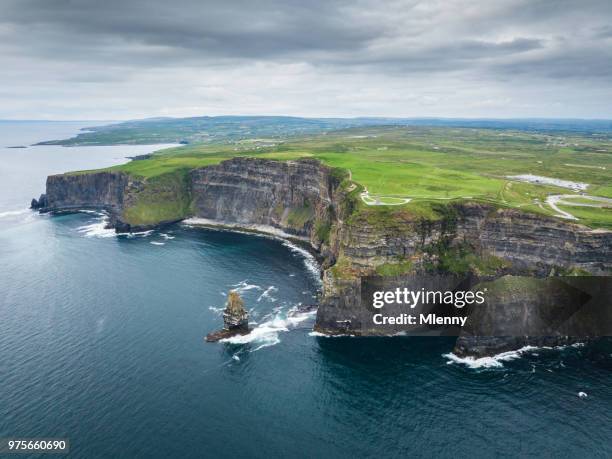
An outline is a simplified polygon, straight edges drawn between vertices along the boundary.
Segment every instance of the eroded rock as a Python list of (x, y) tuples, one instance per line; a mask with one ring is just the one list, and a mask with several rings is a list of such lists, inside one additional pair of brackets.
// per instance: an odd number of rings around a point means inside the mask
[(237, 335), (247, 335), (250, 331), (248, 324), (248, 313), (244, 307), (244, 303), (239, 294), (235, 291), (229, 291), (228, 298), (225, 309), (223, 313), (224, 325), (223, 329), (210, 333), (205, 338), (207, 342), (214, 342)]

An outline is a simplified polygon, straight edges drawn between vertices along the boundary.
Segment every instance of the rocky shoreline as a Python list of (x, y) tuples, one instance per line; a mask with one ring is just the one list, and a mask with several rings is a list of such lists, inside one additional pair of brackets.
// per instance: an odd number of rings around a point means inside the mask
[[(445, 271), (444, 259), (468, 253), (488, 280), (508, 276), (529, 276), (540, 279), (568, 273), (603, 276), (612, 271), (612, 232), (597, 230), (547, 217), (475, 202), (460, 202), (446, 206), (438, 217), (430, 219), (413, 215), (401, 208), (376, 213), (377, 209), (355, 212), (359, 190), (352, 187), (346, 175), (311, 159), (284, 162), (264, 159), (235, 158), (216, 165), (194, 169), (179, 185), (153, 186), (147, 179), (134, 178), (125, 173), (104, 171), (87, 173), (54, 175), (47, 178), (46, 194), (32, 201), (32, 207), (47, 212), (93, 208), (104, 209), (111, 215), (110, 224), (119, 232), (144, 230), (187, 218), (228, 229), (254, 231), (263, 230), (274, 236), (292, 239), (308, 246), (321, 263), (324, 288), (317, 314), (315, 330), (322, 333), (359, 335), (378, 334), (361, 324), (360, 315), (365, 306), (361, 301), (362, 280), (382, 272), (383, 284), (389, 271), (393, 279), (405, 274), (413, 276)], [(177, 196), (189, 204), (175, 218), (143, 224), (132, 219), (133, 212), (151, 199), (152, 192)], [(502, 349), (519, 347), (535, 340), (480, 336), (477, 323), (469, 336), (458, 337), (456, 352), (462, 355), (491, 355)], [(527, 311), (528, 306), (517, 289), (514, 297), (506, 300), (516, 314)], [(567, 338), (559, 336), (548, 339), (563, 344)], [(508, 321), (507, 315), (485, 320)]]

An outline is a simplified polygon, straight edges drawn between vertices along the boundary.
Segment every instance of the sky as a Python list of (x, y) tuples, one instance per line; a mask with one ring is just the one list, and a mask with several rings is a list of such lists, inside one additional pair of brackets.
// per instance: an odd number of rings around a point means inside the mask
[(319, 117), (354, 116), (502, 118), (525, 117), (571, 118), (612, 118), (612, 1), (608, 0), (277, 0), (0, 0), (0, 119), (115, 120), (160, 116), (245, 115), (289, 115)]

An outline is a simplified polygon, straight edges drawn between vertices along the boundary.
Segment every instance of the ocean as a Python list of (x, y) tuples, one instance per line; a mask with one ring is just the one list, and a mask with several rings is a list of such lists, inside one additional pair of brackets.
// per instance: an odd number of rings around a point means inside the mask
[[(452, 357), (453, 338), (328, 338), (312, 333), (313, 313), (300, 313), (298, 307), (315, 303), (321, 285), (316, 261), (304, 251), (285, 241), (263, 236), (205, 229), (182, 224), (146, 233), (119, 236), (104, 228), (105, 214), (94, 212), (43, 216), (27, 209), (31, 198), (41, 195), (47, 174), (109, 166), (127, 161), (126, 157), (153, 151), (161, 146), (70, 147), (40, 146), (15, 149), (6, 147), (71, 136), (90, 123), (0, 122), (0, 437), (61, 437), (70, 439), (70, 456), (87, 458), (108, 457), (340, 457), (612, 457), (612, 347), (609, 342), (556, 349), (531, 348), (475, 361)], [(204, 343), (204, 335), (222, 326), (221, 312), (228, 290), (238, 288), (250, 312), (254, 334), (225, 343)]]

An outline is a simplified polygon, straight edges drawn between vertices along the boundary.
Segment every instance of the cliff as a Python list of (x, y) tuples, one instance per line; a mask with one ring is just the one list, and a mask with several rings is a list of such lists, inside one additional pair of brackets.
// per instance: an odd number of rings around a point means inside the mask
[(304, 159), (296, 161), (281, 162), (272, 160), (245, 158), (235, 158), (213, 166), (195, 169), (191, 173), (193, 215), (225, 223), (254, 224), (270, 226), (298, 236), (309, 238), (314, 247), (320, 247), (335, 216), (335, 194), (340, 182), (328, 167), (315, 160)]
[[(364, 335), (382, 333), (365, 324), (360, 313), (366, 306), (362, 301), (362, 289), (366, 288), (369, 276), (382, 276), (381, 289), (392, 289), (399, 283), (412, 289), (426, 287), (435, 276), (440, 274), (463, 277), (469, 281), (465, 288), (474, 287), (480, 279), (489, 280), (505, 276), (529, 276), (536, 279), (553, 275), (576, 274), (604, 275), (612, 270), (612, 232), (591, 229), (538, 215), (471, 202), (463, 202), (440, 207), (435, 215), (425, 217), (400, 209), (366, 209), (354, 215), (339, 227), (332, 242), (338, 257), (337, 264), (324, 272), (324, 294), (315, 327), (318, 331), (326, 333), (346, 333)], [(510, 309), (525, 311), (529, 308), (529, 296), (521, 297), (521, 290), (515, 291), (512, 299), (503, 299)], [(475, 317), (472, 322), (486, 323), (488, 319)], [(474, 328), (471, 333), (478, 335), (478, 329)]]
[(329, 229), (335, 217), (333, 196), (341, 182), (331, 169), (314, 160), (305, 159), (285, 162), (247, 158), (236, 158), (207, 167), (169, 173), (151, 177), (134, 177), (123, 172), (107, 171), (53, 175), (47, 178), (46, 194), (38, 201), (43, 202), (42, 211), (67, 211), (88, 208), (104, 209), (111, 214), (111, 223), (120, 231), (140, 230), (190, 217), (200, 217), (223, 223), (256, 224), (270, 226), (298, 236), (309, 238), (317, 249), (328, 236)]
[(130, 177), (126, 173), (113, 172), (96, 172), (92, 173), (51, 175), (47, 178), (46, 189), (46, 210), (50, 211), (86, 208), (102, 208), (112, 211), (119, 211), (123, 206), (125, 193), (130, 183)]
[[(361, 205), (358, 196), (361, 187), (351, 185), (346, 173), (326, 167), (316, 160), (305, 159), (285, 162), (264, 159), (236, 158), (211, 166), (169, 173), (147, 178), (109, 171), (48, 177), (44, 211), (71, 210), (85, 207), (103, 208), (112, 214), (111, 222), (118, 230), (127, 231), (191, 217), (200, 217), (222, 223), (266, 225), (309, 240), (323, 258), (323, 291), (314, 329), (326, 333), (381, 334), (363, 323), (362, 289), (368, 286), (370, 276), (376, 276), (383, 287), (402, 279), (417, 288), (433, 275), (467, 276), (475, 282), (495, 280), (503, 276), (529, 276), (536, 278), (575, 273), (602, 275), (612, 271), (612, 232), (597, 230), (539, 215), (472, 202), (433, 205), (426, 211), (419, 211), (417, 206), (390, 207)], [(487, 325), (496, 320), (501, 324), (510, 317), (500, 313), (494, 317), (489, 314), (475, 315), (471, 329), (458, 339), (457, 353), (481, 355), (534, 341), (503, 338), (493, 340), (485, 336)], [(520, 298), (523, 292), (514, 289), (514, 297), (504, 300), (512, 314), (528, 315), (529, 301)], [(561, 337), (552, 339), (560, 344)]]

